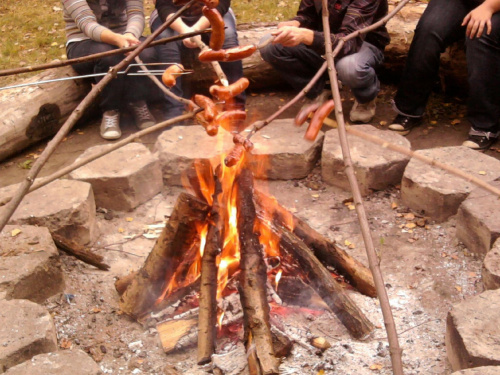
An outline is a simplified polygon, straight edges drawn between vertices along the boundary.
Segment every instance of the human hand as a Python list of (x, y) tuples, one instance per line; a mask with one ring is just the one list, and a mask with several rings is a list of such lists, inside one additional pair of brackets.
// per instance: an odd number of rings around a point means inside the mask
[(466, 30), (466, 36), (472, 39), (473, 37), (479, 38), (483, 33), (486, 26), (486, 32), (489, 36), (492, 30), (491, 19), (494, 12), (487, 4), (484, 3), (477, 7), (467, 14), (462, 23), (462, 27), (463, 26), (467, 25)]
[(279, 23), (277, 27), (279, 29), (280, 29), (286, 26), (293, 26), (298, 27), (300, 26), (300, 22), (296, 20), (293, 20), (289, 21), (284, 21)]
[(285, 26), (271, 33), (275, 38), (272, 44), (281, 44), (286, 47), (293, 47), (303, 43), (307, 45), (311, 45), (313, 38), (313, 33), (311, 30), (294, 26)]
[(124, 37), (128, 43), (128, 46), (132, 46), (140, 44), (140, 42), (133, 34), (129, 33), (127, 33), (123, 34)]
[[(196, 48), (199, 46), (199, 42), (201, 42), (201, 37), (199, 35), (189, 38), (183, 40), (183, 44), (188, 48)], [(191, 32), (196, 31), (193, 28)]]

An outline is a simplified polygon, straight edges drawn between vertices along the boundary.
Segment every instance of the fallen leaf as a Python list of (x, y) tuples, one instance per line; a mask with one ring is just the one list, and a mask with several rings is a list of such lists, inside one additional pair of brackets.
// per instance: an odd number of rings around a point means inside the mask
[(351, 210), (355, 210), (355, 206), (351, 204), (352, 205), (348, 205), (348, 209)]
[(11, 236), (14, 237), (18, 235), (22, 232), (20, 229), (15, 229), (11, 231)]
[(437, 121), (433, 120), (434, 121), (430, 121), (431, 126), (432, 125), (436, 125), (437, 123)]
[(310, 195), (314, 198), (319, 198), (319, 195), (318, 194), (317, 194)]
[(474, 272), (469, 272), (468, 275), (468, 277), (473, 278), (477, 276), (478, 275)]
[(95, 314), (98, 313), (102, 311), (103, 310), (97, 307), (95, 307), (90, 311)]
[(120, 233), (124, 233), (125, 229), (124, 231), (124, 228), (120, 228), (122, 227), (118, 228), (118, 232)]
[(417, 225), (415, 223), (411, 222), (409, 223), (408, 223), (404, 226), (407, 228), (412, 229), (416, 227)]
[(383, 367), (383, 365), (381, 364), (376, 363), (371, 365), (370, 365), (369, 369), (373, 371), (380, 371)]
[(345, 246), (350, 246), (352, 244), (349, 240), (345, 240), (344, 242)]
[(462, 292), (462, 287), (459, 286), (455, 286), (455, 287), (458, 292)]
[(481, 175), (486, 175), (487, 174), (486, 171), (479, 171), (478, 173)]
[(409, 213), (405, 215), (404, 218), (409, 221), (413, 220), (415, 219), (415, 215), (413, 213)]
[(387, 121), (380, 121), (380, 125), (382, 126), (386, 126), (387, 125)]
[(348, 245), (349, 250), (350, 249), (354, 249), (355, 248), (355, 244), (350, 243), (352, 244)]
[(125, 220), (128, 222), (132, 222), (134, 219), (131, 217), (127, 217)]
[(452, 126), (453, 125), (460, 124), (461, 122), (461, 120), (457, 119), (453, 119), (455, 120), (451, 121)]
[(70, 340), (63, 338), (60, 341), (60, 347), (63, 349), (71, 349), (72, 347), (72, 342)]
[(398, 204), (396, 202), (392, 202), (391, 205), (391, 207), (393, 210), (398, 208)]

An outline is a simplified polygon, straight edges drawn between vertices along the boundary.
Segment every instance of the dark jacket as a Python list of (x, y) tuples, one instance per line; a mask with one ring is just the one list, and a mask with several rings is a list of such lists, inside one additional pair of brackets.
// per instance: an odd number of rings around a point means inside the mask
[[(332, 41), (334, 50), (339, 39), (353, 32), (364, 28), (372, 24), (385, 16), (388, 11), (388, 5), (387, 0), (328, 0), (329, 12), (329, 23), (332, 35)], [(293, 19), (300, 22), (300, 26), (314, 31), (314, 37), (312, 45), (310, 47), (321, 54), (325, 54), (325, 40), (323, 30), (321, 11), (322, 5), (322, 0), (302, 0), (299, 7), (297, 14)], [(346, 42), (337, 57), (339, 58), (357, 52), (364, 40), (374, 45), (383, 51), (385, 47), (390, 42), (390, 38), (385, 26), (381, 26), (375, 30)]]
[[(191, 26), (197, 22), (202, 15), (202, 10), (203, 4), (200, 2), (196, 2), (182, 14), (181, 18), (187, 26)], [(166, 21), (167, 16), (174, 13), (179, 10), (183, 6), (177, 6), (173, 4), (172, 0), (157, 0), (155, 6), (158, 11), (162, 23)], [(230, 0), (220, 0), (219, 4), (216, 8), (223, 17), (226, 14), (230, 6)]]

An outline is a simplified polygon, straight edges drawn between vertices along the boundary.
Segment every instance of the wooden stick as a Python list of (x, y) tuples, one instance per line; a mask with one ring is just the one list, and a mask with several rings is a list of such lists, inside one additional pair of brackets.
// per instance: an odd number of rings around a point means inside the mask
[(253, 201), (253, 180), (252, 171), (243, 168), (236, 180), (238, 188), (237, 192), (238, 224), (241, 257), (240, 266), (241, 270), (239, 288), (240, 296), (244, 314), (245, 340), (247, 348), (255, 348), (256, 361), (249, 362), (249, 366), (258, 362), (263, 375), (274, 375), (279, 373), (279, 362), (274, 353), (269, 318), (270, 309), (267, 299), (266, 285), (267, 275), (261, 247), (258, 236), (254, 231), (254, 225), (256, 218), (255, 207)]
[(372, 275), (368, 268), (312, 228), (305, 222), (290, 212), (278, 203), (276, 199), (256, 190), (255, 193), (255, 198), (259, 213), (260, 218), (271, 216), (273, 221), (276, 221), (279, 226), (286, 227), (302, 240), (313, 251), (315, 256), (324, 264), (335, 268), (338, 273), (351, 283), (357, 290), (366, 295), (372, 297), (376, 297), (376, 291)]
[(108, 271), (110, 267), (103, 262), (103, 257), (88, 250), (84, 247), (77, 243), (71, 240), (65, 238), (58, 234), (52, 234), (53, 239), (58, 248), (82, 261), (95, 267), (101, 270)]
[(339, 283), (334, 279), (330, 273), (313, 254), (306, 244), (286, 228), (279, 228), (280, 242), (280, 249), (293, 256), (299, 263), (315, 291), (319, 294), (331, 310), (339, 319), (353, 337), (357, 339), (366, 339), (374, 329), (373, 325), (351, 299), (347, 296)]
[(84, 112), (93, 102), (108, 83), (116, 77), (117, 73), (130, 64), (131, 61), (137, 56), (164, 30), (189, 7), (197, 0), (192, 0), (181, 8), (168, 20), (153, 33), (122, 61), (110, 69), (106, 76), (104, 76), (100, 82), (93, 86), (89, 93), (76, 108), (68, 118), (41, 154), (39, 158), (35, 161), (25, 179), (20, 185), (11, 201), (6, 206), (0, 217), (0, 232), (1, 232), (28, 191), (43, 166), (74, 125), (82, 116)]
[(219, 197), (222, 192), (222, 187), (216, 172), (214, 176), (215, 184), (215, 190), (213, 196), (213, 203), (208, 220), (210, 224), (208, 229), (206, 243), (202, 258), (200, 294), (199, 303), (200, 311), (198, 325), (199, 329), (198, 344), (198, 365), (202, 365), (210, 362), (215, 350), (217, 332), (216, 328), (217, 322), (217, 308), (218, 268), (216, 262), (217, 257), (220, 253), (222, 248), (224, 235), (223, 236), (224, 218), (222, 207), (219, 201)]
[(198, 234), (197, 224), (204, 222), (209, 209), (206, 203), (186, 193), (180, 193), (170, 218), (143, 265), (120, 299), (120, 307), (123, 312), (135, 318), (139, 318), (153, 308), (157, 300), (161, 295), (167, 282), (171, 279), (184, 256), (187, 248), (191, 247)]
[[(392, 366), (394, 375), (403, 375), (402, 351), (399, 345), (397, 332), (379, 263), (371, 235), (370, 230), (359, 187), (355, 174), (348, 143), (345, 124), (342, 109), (342, 103), (338, 85), (337, 76), (334, 59), (348, 38), (353, 38), (359, 35), (359, 32), (353, 33), (353, 36), (348, 36), (339, 42), (334, 53), (332, 50), (332, 44), (329, 21), (328, 0), (322, 0), (322, 12), (323, 26), (325, 38), (325, 47), (329, 76), (332, 87), (332, 92), (335, 105), (335, 114), (338, 125), (339, 136), (342, 152), (344, 157), (345, 171), (349, 181), (364, 242), (369, 263), (373, 276), (382, 311), (390, 348)], [(398, 12), (409, 0), (403, 0), (394, 10), (381, 20), (384, 23)], [(369, 28), (361, 30), (367, 32), (372, 29), (379, 26), (377, 22)]]
[[(0, 70), (0, 77), (18, 74), (26, 73), (55, 68), (78, 64), (79, 63), (91, 61), (105, 57), (128, 53), (134, 51), (138, 46), (129, 47), (98, 53), (73, 59), (70, 59), (62, 61), (54, 61), (47, 63), (34, 66), (19, 67), (10, 69)], [(185, 39), (212, 32), (210, 28), (204, 30), (191, 32), (157, 40), (150, 43), (148, 47), (153, 47), (159, 45), (161, 45), (179, 40)]]

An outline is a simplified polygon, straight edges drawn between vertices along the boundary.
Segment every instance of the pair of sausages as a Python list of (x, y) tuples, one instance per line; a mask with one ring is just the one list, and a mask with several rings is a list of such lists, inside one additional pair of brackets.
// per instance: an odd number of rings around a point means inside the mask
[(224, 50), (224, 49), (215, 50), (213, 49), (208, 49), (201, 52), (198, 57), (201, 62), (212, 62), (216, 61), (221, 62), (229, 62), (238, 61), (248, 57), (252, 55), (257, 49), (256, 45), (250, 44), (251, 45), (238, 46)]
[(224, 160), (224, 162), (227, 167), (231, 167), (235, 165), (240, 161), (243, 156), (245, 151), (251, 151), (254, 147), (253, 143), (240, 134), (235, 134), (233, 137), (233, 143), (235, 144)]
[(314, 141), (319, 133), (325, 119), (331, 113), (334, 108), (334, 100), (329, 100), (323, 103), (317, 102), (304, 107), (297, 115), (295, 118), (295, 124), (300, 127), (312, 114), (313, 116), (304, 136), (305, 140)]

